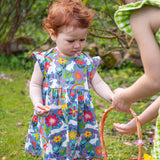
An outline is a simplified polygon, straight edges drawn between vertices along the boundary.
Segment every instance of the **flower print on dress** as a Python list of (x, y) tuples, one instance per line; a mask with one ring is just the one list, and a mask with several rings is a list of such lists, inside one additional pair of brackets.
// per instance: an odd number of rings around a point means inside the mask
[(97, 122), (90, 91), (89, 90), (89, 86), (94, 75), (95, 74), (100, 61), (100, 57), (92, 58), (88, 55), (82, 52), (77, 55), (77, 57), (72, 58), (63, 56), (59, 54), (58, 50), (54, 49), (49, 50), (49, 51), (41, 53), (36, 52), (34, 55), (39, 64), (44, 77), (43, 81), (42, 92), (43, 105), (48, 105), (52, 107), (52, 109), (47, 117), (33, 118), (29, 128), (25, 150), (30, 153), (34, 155), (41, 155), (44, 160), (54, 159), (59, 160), (71, 160), (75, 158), (80, 159), (82, 158), (87, 159), (102, 159), (101, 147)]
[(84, 65), (86, 63), (84, 61), (80, 60), (76, 60), (76, 63), (80, 65)]
[(85, 137), (90, 137), (92, 135), (90, 131), (87, 131), (84, 133)]
[(63, 137), (57, 136), (55, 137), (54, 137), (53, 141), (58, 142), (60, 142), (62, 138)]
[(46, 63), (45, 64), (45, 70), (49, 70), (48, 69), (50, 65), (50, 63), (48, 62)]
[(71, 131), (69, 134), (69, 136), (71, 140), (75, 139), (77, 135), (75, 131)]
[(69, 115), (72, 115), (74, 119), (74, 116), (75, 118), (77, 113), (78, 115), (78, 112), (75, 107), (74, 105), (72, 110), (72, 108), (69, 108), (69, 112), (70, 110)]
[(83, 78), (83, 73), (80, 71), (75, 71), (73, 75), (73, 76), (75, 79), (75, 81), (81, 81)]
[(33, 122), (38, 122), (38, 116), (35, 116), (35, 114), (32, 118)]
[(90, 121), (90, 122), (94, 121), (94, 117), (92, 115), (92, 111), (91, 113), (88, 109), (87, 111), (84, 111), (84, 121), (87, 122), (85, 121)]
[(56, 127), (59, 122), (58, 119), (56, 115), (47, 115), (49, 116), (45, 118), (47, 126), (50, 127), (51, 125), (52, 129), (55, 125)]

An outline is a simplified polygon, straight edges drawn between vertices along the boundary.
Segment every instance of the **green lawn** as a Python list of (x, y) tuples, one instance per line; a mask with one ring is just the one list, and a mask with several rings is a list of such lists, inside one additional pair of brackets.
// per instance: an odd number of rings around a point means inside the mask
[[(33, 157), (29, 154), (25, 153), (24, 148), (28, 127), (30, 123), (33, 112), (33, 107), (31, 101), (29, 97), (29, 89), (26, 83), (31, 77), (31, 71), (23, 70), (12, 70), (1, 66), (0, 71), (0, 159), (5, 160), (34, 160), (32, 159), (40, 160), (40, 157)], [(123, 160), (126, 158), (137, 157), (138, 147), (134, 143), (137, 139), (137, 134), (129, 135), (121, 135), (116, 132), (113, 126), (113, 122), (121, 122), (125, 123), (133, 116), (119, 113), (115, 111), (111, 111), (108, 116), (105, 125), (105, 129), (104, 134), (105, 136), (106, 148), (108, 155), (109, 160)], [(111, 86), (112, 90), (118, 87), (128, 86), (134, 82), (142, 73), (142, 70), (138, 68), (126, 68), (128, 69), (112, 70), (108, 71), (104, 70), (99, 70), (104, 80)], [(152, 127), (154, 124), (154, 120), (146, 125), (142, 129), (143, 135), (143, 139), (147, 141), (143, 144), (146, 148), (145, 150), (143, 147), (143, 154), (146, 153), (150, 154), (152, 147), (152, 142), (149, 142), (149, 138), (153, 138), (153, 133), (154, 131)], [(95, 92), (91, 91), (93, 96), (93, 100), (96, 112), (98, 123), (100, 122), (103, 113), (106, 108), (110, 107), (110, 104), (97, 96)], [(134, 104), (133, 109), (138, 115), (150, 104), (150, 99), (146, 99), (148, 100), (140, 101)], [(126, 142), (132, 146), (124, 144)]]

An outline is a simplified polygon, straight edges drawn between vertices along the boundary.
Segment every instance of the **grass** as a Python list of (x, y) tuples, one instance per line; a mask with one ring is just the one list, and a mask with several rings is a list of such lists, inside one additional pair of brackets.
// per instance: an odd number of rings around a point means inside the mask
[[(3, 72), (6, 78), (7, 79), (0, 79), (0, 142), (0, 159), (5, 160), (41, 160), (41, 157), (33, 157), (25, 152), (24, 149), (26, 138), (27, 131), (30, 123), (33, 112), (33, 107), (31, 101), (29, 97), (29, 89), (26, 84), (31, 77), (31, 71), (29, 70), (18, 69), (14, 70), (7, 67), (0, 67), (0, 76)], [(111, 111), (106, 119), (104, 135), (105, 135), (106, 148), (108, 155), (108, 160), (123, 160), (126, 158), (133, 158), (137, 157), (138, 153), (138, 147), (134, 143), (137, 139), (137, 134), (130, 135), (121, 135), (114, 129), (113, 124), (114, 122), (127, 123), (132, 116), (121, 113), (115, 111)], [(99, 72), (103, 78), (110, 86), (112, 90), (116, 89), (118, 87), (126, 87), (130, 85), (143, 73), (142, 69), (133, 66), (125, 68), (125, 66), (118, 70), (113, 69), (109, 71), (105, 70), (99, 70)], [(91, 90), (92, 95), (97, 117), (98, 124), (106, 108), (110, 107), (109, 103), (104, 101), (103, 99), (96, 95), (96, 93)], [(154, 125), (154, 120), (146, 125), (142, 128), (143, 138), (147, 142), (143, 145), (148, 148), (146, 151), (143, 147), (143, 153), (150, 153), (153, 143), (149, 142), (149, 138), (153, 137), (153, 134), (146, 134), (148, 130), (154, 132), (151, 125)], [(150, 98), (145, 100), (134, 103), (132, 108), (138, 115), (150, 104)], [(128, 142), (132, 144), (132, 147), (123, 143)]]

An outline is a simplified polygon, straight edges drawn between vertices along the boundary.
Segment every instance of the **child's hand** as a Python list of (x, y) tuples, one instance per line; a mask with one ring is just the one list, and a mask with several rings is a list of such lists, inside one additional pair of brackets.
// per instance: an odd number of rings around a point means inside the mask
[(121, 134), (132, 134), (137, 131), (137, 129), (136, 124), (134, 119), (131, 120), (131, 121), (126, 124), (122, 124), (116, 123), (113, 124), (117, 131)]
[(121, 88), (119, 88), (115, 90), (114, 93), (112, 104), (115, 110), (120, 112), (124, 112), (124, 113), (128, 114), (130, 113), (129, 109), (131, 105), (131, 103), (124, 93), (125, 93), (125, 89)]
[(45, 106), (40, 103), (37, 103), (34, 108), (35, 112), (36, 115), (44, 117), (48, 116), (49, 112), (51, 108), (49, 106)]

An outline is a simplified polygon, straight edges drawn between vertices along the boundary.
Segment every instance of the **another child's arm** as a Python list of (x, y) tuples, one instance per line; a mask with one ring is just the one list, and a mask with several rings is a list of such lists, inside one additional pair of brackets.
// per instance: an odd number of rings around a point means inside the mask
[(130, 3), (134, 3), (138, 1), (142, 1), (140, 0), (121, 0), (122, 2), (126, 4)]
[[(157, 100), (152, 103), (142, 114), (138, 116), (139, 121), (140, 119), (141, 126), (142, 126), (154, 119), (158, 116), (158, 112), (160, 105), (160, 97), (158, 97)], [(114, 126), (119, 133), (122, 134), (131, 134), (137, 131), (135, 120), (136, 119), (132, 119), (131, 121), (126, 124), (124, 124), (114, 123)]]
[(132, 31), (139, 47), (143, 64), (144, 68), (144, 75), (139, 78), (133, 85), (125, 89), (120, 89), (115, 92), (115, 96), (113, 98), (113, 107), (118, 111), (129, 113), (129, 109), (131, 105), (132, 102), (149, 97), (159, 92), (160, 90), (160, 76), (159, 72), (160, 64), (160, 49), (154, 35), (160, 27), (160, 9), (155, 7), (147, 6), (146, 6), (136, 11), (131, 15), (131, 18), (130, 20)]
[(113, 92), (112, 92), (110, 88), (102, 79), (98, 73), (99, 72), (96, 72), (91, 82), (92, 87), (98, 95), (102, 97), (104, 99), (111, 103), (112, 103)]
[[(36, 62), (32, 76), (30, 84), (30, 97), (34, 106), (35, 107), (39, 107), (43, 108), (44, 106), (43, 107), (42, 94), (42, 88), (43, 76), (39, 66), (38, 62)], [(39, 113), (35, 111), (38, 116), (47, 116), (49, 112), (44, 111), (40, 113)]]

